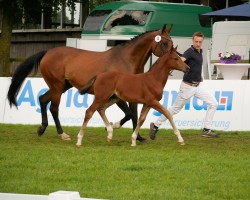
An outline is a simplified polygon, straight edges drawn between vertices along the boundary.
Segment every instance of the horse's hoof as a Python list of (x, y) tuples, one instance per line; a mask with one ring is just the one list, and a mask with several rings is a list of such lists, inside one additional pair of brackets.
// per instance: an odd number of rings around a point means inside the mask
[(82, 145), (76, 144), (76, 147), (80, 148)]
[(146, 138), (140, 137), (138, 139), (138, 136), (136, 140), (142, 143), (148, 143), (148, 140)]
[(39, 126), (37, 130), (37, 132), (39, 136), (43, 135), (43, 133), (44, 133), (46, 128), (43, 126)]
[(113, 129), (117, 129), (121, 128), (120, 121), (119, 122), (115, 122), (114, 125), (112, 122), (112, 127)]
[(112, 142), (112, 138), (111, 140), (108, 136), (107, 138), (107, 142), (111, 143)]
[(181, 145), (185, 145), (185, 144), (184, 140), (183, 142), (177, 142)]
[(131, 147), (135, 147), (137, 145), (132, 143), (131, 146)]
[(70, 136), (65, 133), (63, 133), (58, 136), (60, 136), (62, 140), (68, 141), (71, 140)]
[(147, 139), (142, 137), (138, 135), (136, 139), (138, 141), (144, 143), (148, 143)]
[[(113, 128), (113, 123), (111, 122), (110, 123), (110, 124)], [(105, 127), (105, 131), (107, 131), (107, 127)]]

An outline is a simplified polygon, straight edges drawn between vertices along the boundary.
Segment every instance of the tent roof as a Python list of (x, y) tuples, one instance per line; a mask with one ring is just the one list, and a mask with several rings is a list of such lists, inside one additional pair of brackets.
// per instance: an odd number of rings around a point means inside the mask
[(220, 16), (231, 17), (229, 16), (236, 17), (250, 17), (250, 2), (249, 2), (239, 5), (223, 9), (212, 12), (206, 13), (202, 15), (206, 16)]

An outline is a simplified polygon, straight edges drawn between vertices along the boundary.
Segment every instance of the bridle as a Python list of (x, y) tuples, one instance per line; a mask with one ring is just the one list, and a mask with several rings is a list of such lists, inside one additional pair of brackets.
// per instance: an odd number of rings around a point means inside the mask
[[(162, 56), (169, 51), (167, 50), (168, 46), (168, 42), (166, 46), (162, 41), (161, 39), (158, 43), (157, 41), (157, 45), (155, 47), (154, 52), (156, 49), (158, 44), (160, 48), (161, 56)], [(172, 40), (164, 36), (162, 36), (160, 37), (168, 41), (172, 41)]]
[[(168, 52), (170, 50), (166, 49), (168, 48), (168, 42), (167, 45), (162, 42), (162, 40), (160, 40), (155, 47), (154, 52), (156, 49), (158, 44), (160, 48), (161, 56), (162, 56)], [(162, 36), (160, 37), (168, 41), (172, 41), (172, 40), (164, 36)], [(172, 69), (169, 73), (170, 76), (172, 76), (172, 71), (173, 71)]]

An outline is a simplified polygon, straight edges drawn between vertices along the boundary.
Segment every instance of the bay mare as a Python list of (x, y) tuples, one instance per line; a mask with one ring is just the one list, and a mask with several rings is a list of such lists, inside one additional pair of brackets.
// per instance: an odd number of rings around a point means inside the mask
[(137, 103), (142, 103), (143, 105), (137, 125), (132, 135), (132, 142), (131, 146), (136, 146), (136, 139), (140, 128), (145, 120), (150, 108), (153, 108), (163, 114), (169, 121), (173, 128), (175, 134), (178, 138), (178, 142), (182, 145), (184, 145), (184, 141), (179, 131), (175, 125), (172, 117), (168, 110), (163, 107), (159, 102), (162, 97), (163, 90), (171, 70), (176, 69), (185, 72), (190, 68), (181, 59), (176, 52), (176, 48), (173, 48), (165, 54), (157, 60), (157, 61), (148, 72), (140, 74), (131, 74), (114, 71), (102, 73), (92, 78), (86, 86), (80, 90), (80, 93), (85, 93), (91, 90), (95, 94), (95, 98), (93, 102), (86, 112), (83, 124), (77, 136), (77, 146), (81, 146), (83, 137), (87, 126), (87, 124), (96, 110), (98, 111), (104, 122), (108, 133), (107, 140), (111, 142), (113, 135), (113, 129), (105, 114), (105, 110), (111, 105), (120, 99), (130, 102)]
[[(47, 92), (39, 97), (41, 112), (42, 123), (38, 128), (38, 134), (41, 135), (45, 132), (48, 122), (46, 107), (49, 102), (51, 101), (50, 110), (56, 126), (57, 132), (62, 139), (66, 140), (70, 140), (70, 136), (63, 131), (59, 118), (59, 106), (61, 95), (71, 87), (75, 87), (78, 89), (83, 88), (86, 83), (94, 76), (102, 72), (109, 71), (119, 71), (133, 74), (142, 73), (144, 72), (144, 66), (151, 54), (152, 53), (158, 57), (163, 55), (168, 48), (170, 48), (172, 41), (169, 35), (172, 28), (172, 24), (167, 30), (165, 24), (161, 30), (146, 32), (134, 38), (123, 45), (119, 45), (103, 52), (97, 52), (84, 50), (68, 47), (59, 47), (40, 52), (30, 57), (21, 64), (14, 72), (7, 96), (10, 106), (15, 105), (17, 108), (17, 96), (22, 84), (27, 76), (34, 70), (36, 72), (40, 65), (40, 70), (43, 77), (49, 88)], [(118, 122), (121, 126), (132, 117), (133, 128), (135, 128), (137, 121), (137, 104), (130, 104), (131, 111), (128, 107), (125, 101), (120, 101), (116, 104), (124, 111), (125, 116), (122, 120)], [(145, 139), (139, 136), (137, 136), (141, 142)]]

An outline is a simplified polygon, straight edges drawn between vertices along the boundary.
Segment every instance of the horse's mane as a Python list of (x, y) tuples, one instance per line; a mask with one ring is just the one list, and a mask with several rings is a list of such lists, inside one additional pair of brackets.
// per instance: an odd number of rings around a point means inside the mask
[(129, 40), (125, 42), (119, 44), (116, 46), (123, 46), (130, 43), (135, 42), (137, 40), (139, 40), (137, 39), (145, 35), (146, 34), (150, 33), (151, 32), (158, 31), (156, 30), (150, 30), (152, 31), (148, 31), (141, 33), (140, 34), (135, 36)]

